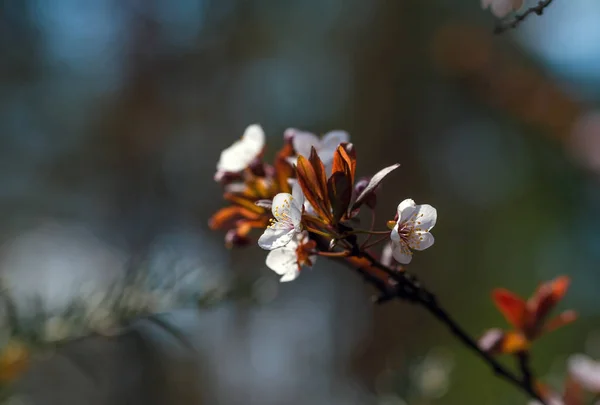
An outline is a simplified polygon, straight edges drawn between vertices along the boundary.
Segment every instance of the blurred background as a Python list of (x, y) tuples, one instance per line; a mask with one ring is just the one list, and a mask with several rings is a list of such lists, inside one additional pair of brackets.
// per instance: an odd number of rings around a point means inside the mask
[[(502, 285), (527, 297), (541, 281), (565, 273), (573, 276), (572, 288), (562, 306), (579, 310), (580, 321), (543, 339), (535, 350), (534, 367), (559, 389), (567, 355), (580, 351), (600, 359), (599, 301), (600, 261), (600, 2), (594, 0), (555, 0), (542, 17), (531, 16), (516, 30), (494, 37), (494, 17), (475, 0), (296, 0), (282, 1), (218, 0), (14, 0), (0, 3), (0, 271), (21, 297), (36, 292), (60, 306), (83, 280), (99, 286), (133, 262), (143, 261), (165, 277), (190, 268), (199, 276), (192, 286), (200, 292), (244, 282), (252, 299), (231, 300), (209, 309), (174, 314), (172, 321), (185, 332), (197, 351), (180, 353), (152, 330), (141, 328), (127, 345), (82, 351), (83, 367), (67, 372), (57, 362), (43, 363), (29, 380), (28, 395), (73, 404), (119, 403), (242, 404), (446, 405), (527, 403), (525, 398), (501, 381), (421, 310), (398, 302), (375, 308), (369, 303), (372, 290), (347, 269), (322, 261), (292, 284), (282, 284), (264, 264), (265, 252), (256, 247), (226, 251), (222, 234), (208, 231), (207, 218), (223, 205), (220, 188), (212, 179), (220, 151), (240, 137), (247, 124), (260, 123), (267, 134), (270, 157), (283, 143), (282, 132), (290, 126), (320, 133), (335, 129), (347, 129), (357, 149), (360, 175), (368, 175), (396, 161), (403, 166), (384, 182), (378, 210), (381, 223), (393, 217), (397, 203), (408, 197), (437, 207), (436, 246), (418, 256), (410, 267), (474, 335), (505, 323), (488, 298), (491, 289)], [(138, 338), (161, 360), (148, 362)], [(88, 380), (76, 373), (104, 376)]]

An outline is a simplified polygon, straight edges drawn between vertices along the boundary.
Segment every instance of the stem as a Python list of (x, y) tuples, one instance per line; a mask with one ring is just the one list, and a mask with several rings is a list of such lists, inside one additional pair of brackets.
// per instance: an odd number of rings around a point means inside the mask
[(338, 252), (327, 252), (317, 251), (316, 254), (320, 256), (327, 257), (346, 257), (350, 255), (350, 252), (346, 251)]
[(545, 405), (545, 402), (535, 390), (532, 383), (533, 379), (528, 366), (528, 358), (524, 359), (526, 367), (521, 369), (524, 376), (519, 377), (500, 363), (490, 354), (481, 349), (474, 338), (469, 335), (448, 312), (440, 306), (435, 295), (420, 285), (417, 279), (405, 272), (396, 272), (378, 261), (368, 253), (354, 250), (353, 254), (357, 257), (366, 258), (373, 267), (384, 272), (389, 277), (393, 279), (393, 283), (373, 274), (366, 278), (365, 273), (369, 273), (369, 269), (358, 269), (362, 275), (379, 289), (382, 294), (380, 302), (394, 298), (407, 300), (423, 307), (440, 322), (445, 325), (458, 340), (490, 366), (495, 374), (533, 398)]
[(497, 25), (494, 31), (495, 34), (499, 34), (504, 32), (510, 29), (514, 29), (524, 20), (530, 15), (533, 14), (542, 15), (544, 10), (551, 4), (553, 0), (540, 0), (536, 6), (528, 8), (525, 12), (521, 14), (517, 14), (511, 21), (503, 23)]
[(361, 250), (365, 250), (370, 248), (376, 245), (389, 239), (389, 236), (387, 235), (383, 237), (376, 240), (372, 242), (367, 244), (366, 241), (361, 246)]
[(535, 391), (534, 384), (534, 380), (533, 375), (530, 364), (530, 357), (528, 352), (519, 352), (517, 355), (518, 362), (522, 377), (523, 382), (533, 391)]
[(306, 226), (306, 230), (312, 233), (317, 234), (321, 236), (328, 237), (330, 238), (331, 236), (325, 232), (319, 230), (308, 226)]
[(367, 230), (355, 229), (349, 234), (360, 234), (379, 235), (389, 235), (391, 231), (387, 230), (387, 231), (372, 231)]
[[(374, 227), (376, 218), (374, 210), (370, 210), (371, 216), (371, 220), (370, 229), (372, 230)], [(364, 249), (364, 246), (368, 243), (372, 236), (370, 233), (366, 238), (361, 247), (361, 249)]]

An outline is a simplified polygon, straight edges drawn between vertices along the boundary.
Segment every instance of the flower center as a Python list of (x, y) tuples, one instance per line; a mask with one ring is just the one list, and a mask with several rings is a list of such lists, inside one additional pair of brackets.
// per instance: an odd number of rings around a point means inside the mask
[[(407, 242), (412, 239), (413, 239), (421, 233), (429, 231), (421, 227), (421, 223), (420, 219), (424, 214), (415, 213), (407, 220), (402, 224), (399, 230), (399, 234), (402, 239)], [(417, 238), (418, 241), (423, 240), (422, 236)]]

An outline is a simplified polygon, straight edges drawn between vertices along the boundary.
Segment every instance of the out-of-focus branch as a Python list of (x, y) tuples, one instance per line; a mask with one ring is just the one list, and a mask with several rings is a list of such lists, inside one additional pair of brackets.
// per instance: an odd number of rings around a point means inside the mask
[(544, 0), (538, 2), (537, 5), (529, 8), (525, 12), (516, 15), (507, 21), (500, 22), (494, 30), (494, 34), (500, 34), (510, 29), (514, 29), (524, 20), (531, 14), (542, 15), (544, 11), (554, 0)]

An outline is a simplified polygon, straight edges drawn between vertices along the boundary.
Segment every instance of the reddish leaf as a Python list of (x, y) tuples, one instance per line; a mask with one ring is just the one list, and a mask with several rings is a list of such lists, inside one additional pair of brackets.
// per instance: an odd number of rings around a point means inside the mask
[(256, 205), (254, 201), (248, 199), (233, 193), (225, 193), (223, 198), (233, 203), (243, 207), (252, 212), (257, 214), (264, 213), (265, 209), (261, 207)]
[(543, 321), (543, 320), (547, 315), (565, 295), (570, 283), (570, 278), (566, 276), (562, 276), (541, 285), (528, 304), (528, 306), (533, 313), (535, 318), (538, 323)]
[(352, 186), (355, 182), (356, 160), (356, 154), (355, 149), (352, 143), (341, 143), (336, 150), (341, 156), (345, 163), (345, 172), (349, 179)]
[(298, 182), (302, 189), (304, 195), (315, 211), (321, 219), (331, 222), (332, 220), (332, 215), (319, 192), (319, 185), (317, 176), (310, 162), (304, 156), (300, 155), (297, 162), (297, 174)]
[(314, 147), (311, 147), (311, 153), (309, 159), (315, 173), (317, 184), (319, 196), (325, 203), (329, 201), (328, 195), (327, 184), (327, 177), (325, 172), (325, 168)]
[(332, 175), (338, 172), (345, 173), (349, 173), (349, 169), (348, 160), (344, 156), (344, 154), (347, 158), (347, 154), (340, 145), (334, 152), (332, 168)]
[(526, 313), (526, 304), (524, 300), (506, 289), (495, 289), (493, 292), (492, 297), (495, 304), (499, 310), (504, 316), (507, 321), (517, 329), (522, 329), (524, 325)]
[(212, 216), (209, 221), (209, 227), (212, 229), (218, 229), (227, 228), (233, 226), (234, 222), (240, 218), (257, 219), (261, 216), (260, 215), (243, 207), (237, 206), (230, 206), (221, 209)]
[(578, 317), (576, 312), (571, 310), (563, 312), (546, 323), (544, 327), (544, 332), (550, 332), (569, 324), (575, 321)]
[(287, 159), (294, 155), (294, 151), (291, 143), (287, 142), (284, 146), (278, 153), (276, 156), (274, 164), (275, 170), (275, 174), (278, 186), (280, 192), (291, 192), (291, 188), (288, 182), (288, 179), (293, 177), (294, 172), (293, 167)]
[(346, 212), (350, 204), (352, 193), (352, 185), (344, 173), (338, 171), (333, 173), (328, 182), (329, 196), (333, 212), (333, 217), (334, 223), (339, 222)]

